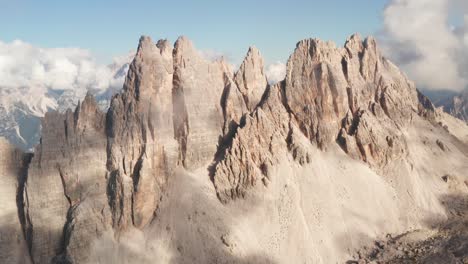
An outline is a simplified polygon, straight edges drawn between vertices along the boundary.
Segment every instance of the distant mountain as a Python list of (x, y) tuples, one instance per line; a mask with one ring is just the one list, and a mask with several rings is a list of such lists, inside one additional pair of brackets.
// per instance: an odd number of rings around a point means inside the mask
[(441, 101), (439, 105), (443, 107), (444, 111), (466, 122), (468, 122), (468, 90), (466, 90), (461, 93), (454, 96)]
[(10, 142), (24, 150), (30, 150), (39, 142), (41, 129), (41, 119), (47, 111), (53, 110), (64, 112), (68, 109), (74, 109), (77, 105), (78, 101), (84, 97), (89, 90), (95, 96), (99, 106), (103, 110), (108, 107), (112, 95), (120, 90), (124, 81), (130, 63), (134, 56), (133, 53), (115, 60), (112, 64), (107, 66), (112, 73), (112, 77), (107, 87), (103, 90), (92, 87), (81, 87), (80, 89), (58, 90), (39, 85), (34, 87), (0, 87), (0, 136), (9, 140)]
[[(102, 263), (237, 263), (368, 263), (388, 248), (406, 261), (390, 263), (425, 263), (428, 258), (436, 263), (460, 263), (468, 255), (464, 241), (468, 241), (466, 226), (451, 233), (436, 228), (446, 221), (462, 226), (465, 222), (468, 188), (468, 125), (436, 108), (398, 68), (381, 54), (374, 39), (352, 35), (342, 47), (317, 39), (306, 39), (298, 42), (287, 63), (285, 78), (274, 85), (268, 81), (260, 51), (251, 46), (240, 67), (233, 73), (224, 59), (211, 61), (202, 57), (190, 40), (182, 36), (173, 44), (165, 40), (154, 41), (148, 37), (141, 37), (135, 58), (129, 67), (122, 90), (112, 98), (107, 112), (102, 111), (94, 97), (88, 94), (73, 111), (47, 113), (42, 120), (43, 128), (41, 140), (33, 155), (22, 153), (0, 139), (0, 258), (2, 263)], [(74, 104), (77, 94), (47, 90), (47, 97), (37, 101), (32, 97), (24, 109), (41, 114), (47, 109)], [(447, 245), (434, 243), (413, 253), (393, 242), (392, 238), (402, 238), (404, 233), (409, 240), (443, 236), (452, 242)], [(96, 93), (100, 102), (106, 102), (113, 90)]]
[(468, 89), (458, 93), (451, 91), (433, 91), (425, 90), (423, 93), (430, 98), (436, 107), (441, 107), (447, 113), (468, 123)]

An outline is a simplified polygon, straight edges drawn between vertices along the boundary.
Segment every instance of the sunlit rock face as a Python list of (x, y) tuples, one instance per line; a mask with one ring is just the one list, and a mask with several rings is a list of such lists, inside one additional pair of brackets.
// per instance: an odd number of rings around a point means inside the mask
[(33, 154), (25, 154), (4, 143), (0, 144), (1, 158), (0, 165), (3, 208), (0, 219), (2, 237), (17, 238), (13, 244), (0, 240), (0, 255), (11, 263), (111, 263), (116, 261), (150, 263), (157, 259), (164, 263), (275, 263), (298, 262), (327, 263), (344, 262), (353, 250), (377, 237), (423, 226), (428, 217), (445, 217), (445, 212), (438, 199), (439, 195), (468, 190), (448, 186), (440, 177), (449, 173), (456, 183), (465, 181), (468, 161), (467, 128), (438, 112), (395, 65), (382, 56), (373, 37), (363, 40), (353, 34), (342, 48), (314, 38), (300, 41), (287, 63), (285, 80), (269, 86), (260, 52), (252, 46), (238, 70), (234, 73), (223, 59), (214, 61), (204, 60), (188, 38), (180, 37), (173, 46), (166, 40), (153, 41), (148, 37), (141, 37), (135, 57), (129, 66), (123, 89), (111, 98), (108, 110), (104, 112), (91, 94), (87, 94), (73, 111), (47, 113), (42, 121), (42, 137)]
[(376, 46), (375, 40), (371, 38), (361, 41), (358, 35), (353, 35), (347, 41), (344, 48), (337, 48), (334, 43), (313, 39), (304, 40), (298, 43), (287, 64), (287, 73), (284, 81), (268, 90), (264, 99), (258, 108), (246, 118), (245, 125), (240, 127), (224, 160), (216, 167), (215, 184), (222, 198), (244, 196), (246, 189), (268, 176), (268, 167), (278, 163), (281, 152), (276, 149), (279, 144), (285, 145), (278, 150), (290, 150), (301, 163), (310, 162), (310, 157), (296, 143), (302, 141), (296, 138), (299, 131), (314, 145), (323, 150), (332, 144), (338, 143), (347, 154), (356, 159), (360, 159), (377, 169), (406, 153), (406, 144), (402, 129), (410, 123), (413, 115), (417, 115), (419, 103), (414, 85), (390, 62), (381, 55)]

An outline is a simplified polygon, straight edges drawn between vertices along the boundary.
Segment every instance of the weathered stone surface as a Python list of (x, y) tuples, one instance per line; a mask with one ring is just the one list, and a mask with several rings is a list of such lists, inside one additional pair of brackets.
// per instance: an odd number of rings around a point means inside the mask
[(174, 104), (174, 119), (175, 135), (179, 143), (179, 161), (187, 168), (192, 169), (206, 165), (214, 158), (219, 140), (223, 133), (224, 121), (223, 110), (221, 106), (221, 100), (223, 92), (226, 86), (225, 77), (230, 74), (224, 60), (212, 62), (204, 60), (194, 48), (191, 42), (186, 37), (180, 37), (175, 44), (174, 57), (173, 100)]
[[(204, 60), (186, 38), (180, 37), (173, 48), (165, 39), (155, 43), (148, 37), (141, 37), (136, 56), (130, 67), (123, 91), (113, 98), (107, 115), (100, 111), (89, 94), (73, 113), (70, 109), (64, 114), (49, 112), (43, 121), (43, 137), (29, 166), (27, 183), (22, 154), (0, 144), (1, 157), (5, 157), (0, 166), (2, 189), (6, 202), (0, 214), (1, 222), (10, 221), (6, 231), (0, 230), (1, 237), (17, 238), (17, 244), (7, 244), (0, 239), (1, 255), (6, 247), (13, 253), (3, 256), (15, 263), (28, 260), (20, 258), (30, 253), (34, 263), (87, 263), (90, 244), (108, 230), (117, 241), (127, 231), (136, 228), (145, 230), (158, 220), (162, 198), (179, 196), (165, 193), (167, 187), (177, 191), (177, 182), (168, 184), (178, 166), (194, 172), (193, 178), (206, 169), (214, 185), (218, 197), (223, 203), (246, 196), (256, 186), (276, 184), (275, 189), (285, 196), (271, 198), (285, 204), (284, 210), (294, 209), (293, 202), (281, 199), (289, 197), (297, 201), (308, 195), (299, 184), (295, 190), (288, 190), (286, 182), (276, 182), (271, 173), (282, 162), (294, 161), (290, 166), (314, 168), (314, 174), (305, 180), (307, 184), (329, 169), (330, 164), (314, 164), (314, 158), (337, 161), (335, 172), (345, 179), (349, 171), (345, 166), (356, 166), (364, 173), (374, 177), (390, 164), (408, 174), (414, 165), (406, 159), (411, 148), (418, 150), (407, 134), (414, 133), (414, 121), (431, 137), (437, 132), (443, 136), (426, 142), (431, 154), (464, 155), (463, 145), (457, 146), (447, 130), (435, 124), (434, 107), (397, 68), (382, 56), (372, 38), (363, 41), (355, 35), (350, 37), (343, 48), (337, 48), (333, 43), (310, 39), (299, 42), (288, 62), (285, 80), (269, 87), (264, 73), (263, 61), (258, 50), (250, 48), (239, 70), (233, 74), (224, 60), (210, 61)], [(423, 164), (424, 154), (412, 153), (418, 163)], [(349, 194), (341, 189), (336, 192), (346, 202)], [(198, 186), (198, 192), (205, 193), (212, 188)], [(280, 215), (281, 228), (293, 219), (284, 220)], [(373, 172), (363, 163), (348, 158), (345, 153), (350, 157), (366, 162)], [(230, 207), (226, 206), (213, 212), (219, 214)], [(322, 177), (322, 185), (330, 184)], [(180, 254), (184, 250), (175, 245)], [(412, 195), (406, 189), (403, 195)], [(348, 160), (341, 164), (339, 158)], [(330, 159), (330, 153), (338, 155)], [(395, 170), (392, 178), (400, 172)], [(382, 186), (389, 188), (391, 182)], [(16, 215), (11, 214), (16, 207)]]
[(408, 123), (417, 106), (416, 91), (414, 87), (398, 69), (381, 55), (376, 46), (375, 40), (368, 38), (362, 43), (358, 35), (353, 35), (346, 43), (344, 49), (338, 49), (331, 43), (314, 40), (307, 40), (299, 42), (295, 51), (289, 60), (286, 81), (286, 91), (287, 103), (303, 133), (320, 147), (324, 148), (335, 140), (343, 119), (348, 111), (348, 118), (354, 119), (363, 111), (370, 111), (374, 117), (381, 117), (381, 111), (385, 114), (395, 126), (401, 126)]
[(249, 111), (253, 111), (260, 101), (263, 95), (268, 84), (266, 76), (264, 72), (264, 63), (262, 58), (258, 49), (254, 47), (250, 47), (244, 60), (239, 69), (234, 76), (234, 80), (239, 90), (242, 95), (246, 105)]
[(279, 84), (268, 90), (265, 99), (260, 106), (251, 114), (245, 116), (244, 124), (238, 128), (229, 148), (225, 152), (222, 159), (215, 167), (214, 183), (219, 197), (222, 202), (244, 196), (247, 190), (261, 180), (267, 185), (268, 180), (268, 168), (277, 163), (281, 152), (287, 151), (287, 140), (289, 129), (289, 115), (282, 103), (282, 86)]
[(287, 64), (287, 72), (285, 82), (285, 93), (287, 106), (293, 114), (294, 118), (304, 135), (321, 148), (325, 148), (328, 143), (333, 141), (336, 137), (336, 132), (339, 128), (341, 119), (344, 115), (346, 107), (346, 80), (342, 71), (341, 62), (342, 57), (341, 50), (336, 48), (334, 44), (330, 42), (325, 42), (315, 39), (308, 39), (298, 43), (296, 49), (290, 58)]
[[(415, 87), (398, 68), (381, 55), (373, 38), (368, 38), (362, 43), (358, 35), (354, 35), (347, 40), (345, 47), (346, 52), (342, 60), (343, 71), (349, 84), (347, 88), (349, 111), (343, 122), (343, 127), (349, 136), (355, 135), (355, 140), (348, 141), (344, 150), (354, 154), (359, 151), (361, 159), (376, 167), (381, 167), (405, 152), (405, 139), (401, 135), (401, 129), (410, 123), (413, 115), (418, 113), (419, 103)], [(346, 140), (341, 141), (344, 137), (344, 133), (339, 134), (338, 142), (345, 142)], [(345, 125), (351, 121), (351, 126)]]
[[(109, 217), (106, 194), (106, 152), (105, 117), (90, 94), (83, 101), (74, 112), (69, 110), (64, 114), (53, 112), (46, 115), (43, 122), (43, 136), (40, 145), (36, 148), (35, 155), (30, 165), (27, 184), (25, 192), (28, 202), (26, 210), (28, 214), (28, 220), (32, 230), (30, 235), (32, 240), (31, 251), (34, 263), (49, 263), (54, 257), (58, 255), (76, 262), (82, 262), (86, 260), (89, 244), (85, 241), (90, 241), (108, 227)], [(91, 212), (81, 215), (84, 208), (88, 208)]]
[[(324, 150), (331, 144), (338, 143), (347, 154), (356, 159), (361, 159), (377, 170), (394, 160), (406, 154), (406, 142), (401, 130), (411, 122), (413, 115), (432, 111), (418, 97), (414, 85), (392, 64), (381, 55), (372, 37), (362, 41), (358, 35), (353, 35), (347, 41), (344, 48), (338, 48), (332, 43), (314, 39), (300, 41), (287, 64), (287, 73), (283, 83), (269, 91), (269, 95), (252, 114), (246, 116), (246, 124), (240, 127), (231, 143), (223, 160), (217, 164), (214, 179), (218, 194), (223, 202), (229, 197), (234, 198), (245, 195), (247, 189), (266, 174), (258, 173), (266, 164), (270, 165), (276, 164), (275, 159), (276, 154), (280, 155), (281, 151), (264, 149), (269, 141), (285, 142), (284, 148), (290, 151), (294, 159), (302, 164), (311, 162), (310, 156), (305, 149), (299, 131), (312, 143)], [(275, 103), (270, 103), (271, 93), (277, 89), (278, 98)], [(282, 122), (274, 122), (274, 118), (281, 117)], [(283, 135), (273, 136), (272, 131)], [(281, 109), (284, 114), (274, 113)], [(252, 125), (258, 123), (263, 126)]]
[(172, 91), (173, 72), (172, 49), (166, 40), (161, 40), (155, 45), (149, 37), (141, 37), (136, 56), (130, 67), (123, 92), (113, 98), (107, 117), (107, 123), (109, 146), (108, 168), (110, 176), (108, 192), (113, 215), (113, 226), (123, 229), (132, 224), (138, 227), (143, 227), (152, 219), (165, 182), (170, 173), (174, 169), (177, 158), (177, 143), (174, 138)]
[(249, 111), (246, 105), (242, 94), (235, 83), (230, 77), (226, 77), (226, 86), (223, 93), (221, 104), (223, 111), (224, 120), (223, 135), (230, 137), (233, 135), (227, 135), (231, 132), (240, 124), (241, 119), (243, 115), (249, 113)]
[(240, 123), (242, 116), (253, 111), (260, 102), (264, 93), (268, 86), (268, 82), (264, 73), (264, 68), (263, 59), (261, 56), (259, 51), (254, 47), (250, 47), (240, 67), (232, 78), (229, 74), (225, 74), (225, 80), (226, 86), (223, 93), (222, 100), (222, 106), (224, 118), (224, 135), (228, 137), (233, 137), (228, 133), (233, 131)]
[(22, 201), (21, 190), (23, 186), (26, 174), (24, 168), (26, 156), (21, 152), (8, 143), (6, 139), (0, 137), (0, 228), (0, 256), (1, 262), (14, 264), (31, 263), (29, 253), (28, 244), (25, 239), (23, 227), (21, 222), (25, 217), (19, 209), (23, 208)]

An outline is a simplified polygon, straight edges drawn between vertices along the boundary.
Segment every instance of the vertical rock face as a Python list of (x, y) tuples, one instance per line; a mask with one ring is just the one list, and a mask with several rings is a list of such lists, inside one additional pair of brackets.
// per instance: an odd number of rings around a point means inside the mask
[(210, 62), (201, 58), (188, 39), (180, 37), (175, 44), (174, 57), (174, 85), (173, 89), (174, 101), (174, 119), (175, 135), (179, 143), (179, 161), (187, 168), (193, 169), (206, 164), (212, 160), (217, 150), (217, 145), (220, 137), (223, 133), (224, 118), (221, 106), (222, 95), (226, 86), (225, 78), (230, 75), (223, 61)]
[(133, 224), (138, 227), (144, 227), (152, 218), (162, 191), (163, 186), (175, 164), (177, 157), (177, 143), (174, 139), (172, 92), (173, 66), (172, 57), (172, 49), (167, 41), (161, 40), (155, 45), (149, 37), (141, 37), (136, 56), (130, 67), (124, 87), (123, 93), (113, 98), (107, 117), (108, 145), (109, 155), (108, 159), (109, 183), (108, 193), (113, 214), (113, 226), (124, 229)]
[(239, 90), (242, 95), (246, 105), (249, 111), (253, 111), (254, 109), (260, 101), (265, 90), (268, 84), (266, 76), (264, 73), (264, 63), (262, 58), (258, 49), (254, 47), (250, 47), (246, 56), (243, 62), (234, 77), (234, 80)]
[(347, 89), (349, 109), (343, 122), (341, 131), (338, 140), (345, 151), (353, 157), (360, 158), (374, 166), (381, 167), (393, 159), (405, 153), (406, 145), (405, 139), (401, 135), (401, 129), (410, 123), (414, 114), (418, 113), (419, 103), (416, 90), (414, 86), (399, 69), (381, 55), (373, 38), (367, 38), (363, 43), (357, 34), (348, 39), (345, 45), (345, 53), (342, 60), (343, 72), (345, 73), (348, 85)]
[(410, 121), (412, 115), (418, 112), (418, 102), (416, 88), (396, 67), (383, 57), (378, 50), (374, 39), (369, 38), (362, 42), (358, 35), (354, 35), (347, 40), (344, 49), (337, 49), (332, 43), (325, 43), (319, 40), (308, 40), (300, 42), (288, 63), (285, 90), (287, 106), (291, 110), (300, 129), (305, 136), (322, 148), (335, 141), (338, 135), (338, 141), (345, 151), (352, 156), (363, 160), (377, 167), (383, 166), (390, 160), (404, 152), (405, 143), (401, 136), (400, 128), (406, 126)]
[(226, 80), (227, 84), (222, 95), (221, 104), (223, 111), (224, 120), (223, 135), (230, 137), (230, 133), (235, 130), (240, 123), (241, 120), (244, 115), (249, 112), (246, 105), (244, 98), (242, 94), (239, 90), (235, 82), (230, 77), (226, 76)]
[(240, 124), (243, 117), (247, 114), (253, 111), (260, 102), (263, 95), (268, 87), (268, 83), (263, 71), (263, 60), (258, 50), (254, 47), (250, 47), (244, 60), (239, 69), (235, 72), (234, 76), (227, 74), (225, 76), (225, 81), (226, 85), (221, 100), (221, 104), (224, 118), (223, 139), (218, 149), (221, 153), (218, 152), (218, 156), (222, 153), (222, 149), (230, 140)]
[(232, 78), (227, 73), (225, 77), (226, 86), (222, 98), (222, 106), (224, 118), (224, 135), (228, 138), (232, 137), (232, 134), (240, 123), (243, 116), (253, 111), (260, 102), (268, 86), (268, 82), (264, 73), (263, 64), (263, 60), (258, 50), (254, 47), (250, 47), (244, 60), (239, 68)]
[(23, 224), (24, 216), (18, 208), (23, 208), (22, 190), (26, 174), (26, 171), (22, 170), (24, 163), (25, 155), (8, 143), (6, 139), (0, 138), (0, 227), (0, 258), (3, 263), (21, 264), (22, 263), (31, 263), (29, 253), (28, 244), (24, 236)]
[(408, 155), (407, 129), (415, 118), (429, 127), (434, 120), (434, 107), (397, 68), (382, 56), (372, 38), (362, 41), (356, 34), (348, 39), (343, 48), (337, 48), (333, 43), (312, 39), (300, 41), (288, 61), (286, 79), (270, 87), (263, 71), (263, 61), (257, 48), (250, 48), (239, 70), (233, 74), (225, 62), (203, 60), (187, 38), (180, 37), (173, 48), (165, 39), (155, 43), (148, 37), (142, 37), (121, 93), (113, 97), (107, 114), (101, 113), (91, 94), (73, 111), (48, 113), (43, 120), (43, 137), (30, 163), (24, 155), (0, 142), (0, 173), (2, 208), (0, 212), (0, 223), (9, 223), (0, 230), (0, 256), (10, 263), (27, 263), (29, 254), (34, 263), (87, 263), (91, 244), (106, 231), (114, 232), (116, 240), (126, 231), (134, 228), (145, 229), (157, 219), (162, 198), (169, 197), (165, 192), (176, 168), (180, 166), (190, 171), (207, 168), (220, 201), (224, 203), (248, 195), (255, 187), (267, 186), (273, 181), (271, 172), (285, 157), (303, 165), (314, 162), (311, 148), (316, 147), (325, 152), (336, 143), (349, 157), (366, 162), (374, 171), (381, 171), (390, 163)]
[(261, 104), (254, 112), (246, 116), (244, 124), (239, 127), (230, 144), (229, 148), (226, 149), (222, 160), (216, 165), (213, 179), (219, 198), (223, 203), (235, 198), (244, 197), (248, 189), (252, 187), (260, 180), (267, 186), (269, 180), (268, 169), (273, 165), (278, 164), (278, 159), (285, 150), (287, 151), (287, 144), (286, 140), (289, 132), (289, 122), (290, 118), (288, 113), (282, 104), (282, 88), (280, 83), (267, 90), (264, 101)]
[(335, 139), (335, 134), (338, 129), (340, 121), (346, 110), (346, 80), (341, 67), (341, 52), (332, 42), (324, 42), (314, 39), (309, 39), (298, 43), (296, 49), (289, 59), (287, 66), (287, 72), (285, 82), (285, 94), (288, 108), (293, 112), (298, 125), (305, 136), (320, 147), (324, 146)]
[[(254, 186), (256, 181), (268, 176), (266, 167), (274, 165), (281, 152), (272, 148), (280, 143), (286, 147), (295, 159), (301, 164), (310, 162), (310, 155), (303, 148), (304, 142), (300, 132), (312, 143), (324, 150), (331, 144), (338, 143), (347, 154), (354, 158), (363, 160), (376, 169), (382, 168), (389, 162), (405, 154), (406, 146), (401, 129), (411, 123), (412, 115), (419, 113), (420, 105), (414, 85), (392, 64), (381, 55), (371, 37), (362, 42), (357, 34), (348, 39), (344, 48), (337, 48), (333, 43), (312, 39), (304, 40), (298, 43), (287, 64), (286, 78), (282, 84), (272, 88), (257, 110), (247, 117), (246, 123), (239, 128), (226, 152), (225, 158), (217, 163), (214, 179), (215, 186), (222, 201), (243, 196), (250, 187)], [(274, 135), (266, 131), (275, 131)], [(279, 117), (280, 122), (273, 122)], [(261, 148), (270, 145), (269, 149)]]
[(32, 242), (31, 253), (35, 263), (49, 263), (56, 255), (58, 259), (64, 258), (79, 263), (87, 258), (84, 251), (89, 245), (82, 241), (90, 241), (108, 227), (109, 217), (106, 195), (106, 151), (105, 118), (91, 95), (87, 95), (83, 102), (79, 104), (75, 112), (69, 111), (63, 114), (53, 112), (46, 115), (43, 122), (43, 136), (40, 144), (37, 148), (29, 169), (27, 185), (25, 191), (28, 203), (26, 208), (29, 224), (32, 229), (30, 236)]

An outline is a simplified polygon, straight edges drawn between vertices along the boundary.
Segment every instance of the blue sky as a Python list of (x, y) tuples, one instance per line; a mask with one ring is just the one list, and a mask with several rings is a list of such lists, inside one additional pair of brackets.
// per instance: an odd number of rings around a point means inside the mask
[(235, 63), (241, 60), (250, 45), (255, 45), (261, 50), (267, 62), (285, 61), (298, 40), (310, 37), (333, 40), (341, 45), (348, 35), (358, 31), (363, 35), (373, 34), (381, 28), (382, 20), (381, 16), (386, 0), (348, 0), (308, 1), (301, 0), (279, 1), (275, 0), (263, 1), (242, 0), (234, 1), (211, 0), (189, 1), (166, 1), (82, 0), (78, 1), (64, 0), (0, 0), (0, 40), (6, 42), (19, 39), (41, 47), (78, 47), (91, 50), (100, 60), (109, 61), (114, 56), (124, 54), (130, 50), (135, 49), (140, 35), (150, 35), (153, 39), (166, 38), (174, 42), (179, 35), (185, 35), (192, 39), (198, 49), (213, 50), (226, 54)]

